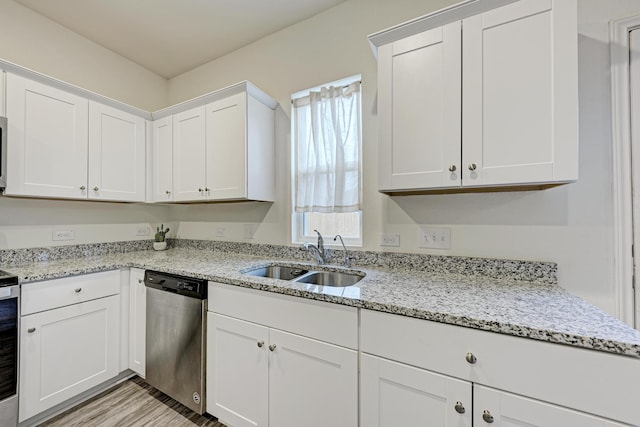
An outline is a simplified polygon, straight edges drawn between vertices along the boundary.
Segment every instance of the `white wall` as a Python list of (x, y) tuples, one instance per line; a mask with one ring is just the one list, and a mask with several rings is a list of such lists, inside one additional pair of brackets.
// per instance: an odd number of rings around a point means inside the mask
[(48, 19), (11, 0), (0, 0), (0, 58), (87, 89), (140, 108), (152, 111), (166, 106), (166, 90), (167, 80), (115, 53), (92, 42)]
[[(318, 16), (274, 34), (231, 54), (170, 80), (168, 97), (170, 104), (243, 79), (249, 79), (275, 97), (283, 107), (281, 121), (288, 121), (290, 93), (357, 73), (363, 76), (364, 215), (364, 249), (552, 261), (559, 263), (559, 279), (562, 286), (613, 314), (617, 314), (613, 282), (613, 245), (611, 140), (608, 23), (611, 19), (640, 13), (640, 3), (636, 0), (579, 0), (580, 179), (577, 183), (543, 191), (483, 194), (470, 194), (388, 197), (377, 192), (377, 171), (376, 64), (367, 43), (366, 35), (444, 6), (454, 1), (427, 2), (417, 1), (351, 0)], [(279, 194), (275, 204), (247, 204), (176, 207), (171, 208), (172, 219), (181, 221), (179, 233), (182, 237), (216, 238), (216, 229), (223, 228), (226, 234), (223, 239), (243, 241), (243, 223), (256, 223), (258, 228), (254, 242), (290, 243), (288, 175), (289, 133), (283, 130), (278, 139)], [(449, 252), (417, 249), (417, 233), (421, 225), (452, 227), (452, 248)], [(385, 248), (378, 246), (382, 232), (401, 234), (400, 248)]]

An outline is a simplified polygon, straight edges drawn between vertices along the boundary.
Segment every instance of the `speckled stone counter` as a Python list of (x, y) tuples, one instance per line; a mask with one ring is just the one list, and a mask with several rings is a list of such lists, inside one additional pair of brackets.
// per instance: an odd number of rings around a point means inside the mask
[[(474, 259), (451, 266), (427, 268), (413, 259), (398, 255), (379, 261), (357, 264), (353, 269), (367, 274), (357, 285), (343, 288), (327, 287), (246, 275), (242, 271), (274, 263), (296, 266), (304, 265), (312, 269), (342, 269), (334, 266), (317, 266), (293, 252), (261, 248), (248, 255), (239, 252), (237, 246), (229, 248), (192, 244), (187, 244), (162, 252), (146, 251), (108, 252), (102, 255), (24, 263), (0, 264), (0, 268), (16, 273), (24, 283), (121, 268), (135, 267), (191, 276), (239, 286), (419, 318), (516, 336), (598, 350), (640, 358), (640, 333), (554, 284), (555, 264), (537, 266), (532, 263), (496, 263), (486, 260), (487, 267), (469, 271), (470, 266), (486, 263)], [(427, 262), (443, 261), (444, 256)]]

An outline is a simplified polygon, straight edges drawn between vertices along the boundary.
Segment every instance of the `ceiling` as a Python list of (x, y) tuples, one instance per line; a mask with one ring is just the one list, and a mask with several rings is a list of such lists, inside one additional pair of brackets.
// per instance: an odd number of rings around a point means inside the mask
[(272, 33), (313, 16), (346, 0), (13, 0), (96, 43), (117, 53), (161, 76), (168, 79), (215, 59)]

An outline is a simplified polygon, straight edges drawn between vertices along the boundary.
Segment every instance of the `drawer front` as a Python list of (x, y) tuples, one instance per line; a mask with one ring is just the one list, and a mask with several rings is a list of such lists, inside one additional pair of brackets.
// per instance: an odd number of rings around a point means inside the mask
[(78, 276), (25, 284), (21, 285), (21, 316), (95, 299), (120, 293), (120, 274), (118, 270), (109, 271)]
[(312, 338), (356, 350), (358, 346), (358, 313), (356, 308), (295, 297), (218, 283), (210, 282), (208, 306), (209, 311)]
[[(640, 413), (637, 409), (637, 398), (640, 394), (640, 359), (580, 348), (505, 335), (362, 309), (361, 318), (361, 351), (477, 383), (640, 426)], [(466, 360), (469, 353), (473, 354), (476, 363), (470, 363)]]

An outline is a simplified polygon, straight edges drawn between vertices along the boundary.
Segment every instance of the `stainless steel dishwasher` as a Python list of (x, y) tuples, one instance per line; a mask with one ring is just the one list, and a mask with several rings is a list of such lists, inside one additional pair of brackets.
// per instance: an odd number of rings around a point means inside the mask
[(205, 362), (207, 291), (207, 281), (203, 280), (146, 270), (145, 274), (146, 298), (146, 381), (151, 385), (199, 414), (205, 411)]

